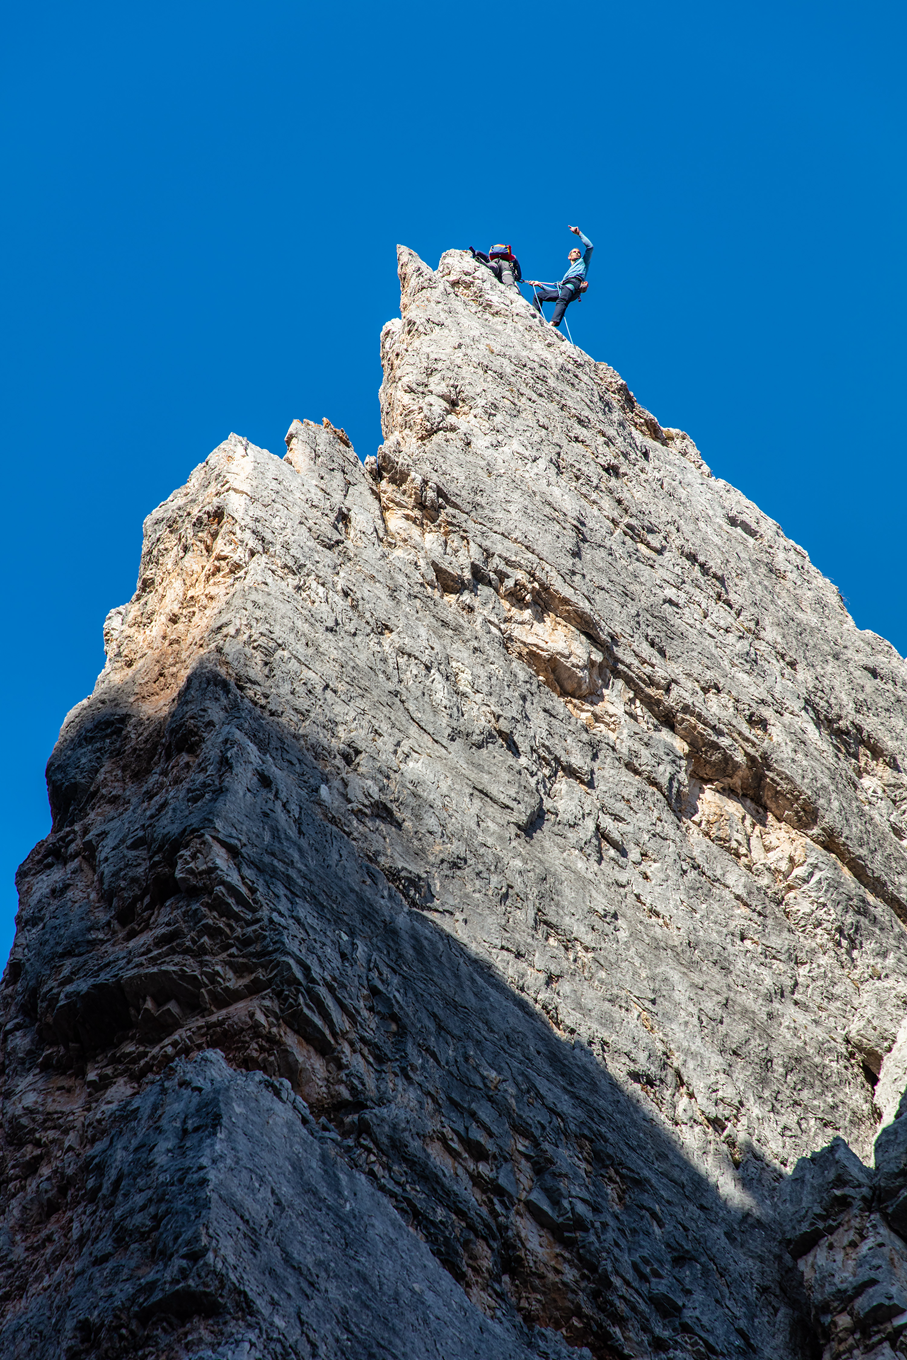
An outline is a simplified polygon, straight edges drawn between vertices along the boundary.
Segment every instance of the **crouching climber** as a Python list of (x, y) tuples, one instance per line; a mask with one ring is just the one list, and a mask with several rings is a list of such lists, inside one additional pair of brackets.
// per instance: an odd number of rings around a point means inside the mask
[(478, 252), (470, 246), (470, 252), (474, 258), (486, 265), (500, 282), (506, 286), (515, 288), (519, 291), (518, 285), (522, 277), (519, 261), (513, 254), (510, 244), (496, 244), (491, 246), (488, 253)]
[(583, 254), (576, 246), (569, 251), (570, 266), (560, 282), (556, 284), (545, 284), (533, 279), (525, 281), (533, 288), (532, 304), (544, 320), (542, 303), (553, 300), (556, 304), (550, 324), (556, 327), (560, 325), (568, 305), (579, 298), (588, 286), (587, 275), (593, 249), (593, 245), (577, 226), (569, 226), (569, 230), (580, 238), (585, 248)]

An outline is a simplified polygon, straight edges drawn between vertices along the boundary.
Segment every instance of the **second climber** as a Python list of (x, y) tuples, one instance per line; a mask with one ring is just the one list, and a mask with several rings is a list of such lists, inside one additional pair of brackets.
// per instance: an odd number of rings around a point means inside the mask
[(577, 226), (569, 226), (569, 230), (580, 238), (585, 248), (582, 254), (576, 246), (569, 251), (570, 266), (558, 284), (546, 284), (536, 280), (525, 280), (533, 289), (532, 304), (543, 318), (542, 302), (552, 301), (556, 303), (550, 325), (558, 327), (563, 319), (567, 306), (578, 298), (587, 286), (587, 274), (593, 249), (593, 245)]

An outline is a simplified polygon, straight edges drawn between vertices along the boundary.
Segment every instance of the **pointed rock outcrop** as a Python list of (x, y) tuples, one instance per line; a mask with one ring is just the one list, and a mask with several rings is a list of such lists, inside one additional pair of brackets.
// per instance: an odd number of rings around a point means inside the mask
[(382, 332), (384, 444), (363, 465), (342, 428), (294, 420), (282, 460), (232, 434), (147, 521), (136, 594), (106, 621), (107, 663), (93, 694), (69, 715), (47, 769), (54, 828), (20, 869), (21, 917), (3, 991), (3, 1355), (45, 1357), (545, 1357), (861, 1355), (899, 1342), (902, 1170), (868, 1171), (878, 1120), (873, 1087), (907, 1014), (907, 666), (885, 640), (854, 627), (836, 590), (768, 517), (709, 471), (688, 435), (659, 426), (613, 370), (572, 347), (464, 252), (448, 251), (436, 271), (400, 249), (401, 315)]

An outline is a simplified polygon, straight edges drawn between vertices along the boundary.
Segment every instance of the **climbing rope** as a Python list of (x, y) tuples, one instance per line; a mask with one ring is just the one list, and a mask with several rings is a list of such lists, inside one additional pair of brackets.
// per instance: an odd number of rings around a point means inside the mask
[[(538, 297), (536, 285), (531, 285), (536, 301), (539, 305), (539, 315), (544, 323), (545, 319), (541, 304)], [(566, 318), (566, 310), (563, 318), (563, 322), (570, 342), (575, 347)]]

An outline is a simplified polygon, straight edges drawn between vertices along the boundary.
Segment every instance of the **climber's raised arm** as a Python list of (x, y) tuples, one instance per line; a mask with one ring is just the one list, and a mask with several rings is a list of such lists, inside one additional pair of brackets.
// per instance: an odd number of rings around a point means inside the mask
[(592, 243), (582, 232), (577, 226), (569, 226), (569, 230), (580, 238), (585, 248), (583, 255), (583, 261), (588, 269), (589, 262), (594, 247)]

